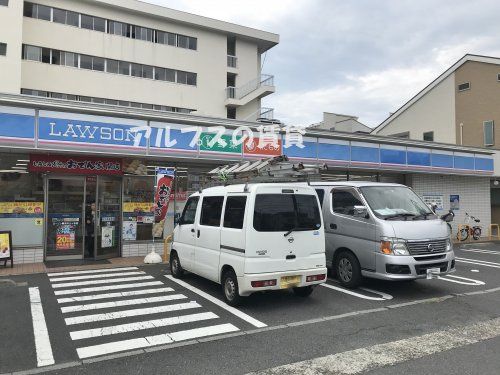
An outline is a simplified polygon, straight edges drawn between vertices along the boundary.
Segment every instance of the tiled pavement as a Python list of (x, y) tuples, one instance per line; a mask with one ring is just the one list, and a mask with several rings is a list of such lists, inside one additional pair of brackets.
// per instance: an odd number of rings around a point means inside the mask
[(144, 264), (144, 257), (140, 256), (141, 257), (114, 258), (109, 260), (111, 263), (103, 264), (89, 264), (83, 265), (52, 268), (47, 268), (44, 263), (18, 264), (14, 264), (13, 268), (10, 267), (10, 263), (8, 263), (6, 268), (0, 265), (0, 277), (3, 276), (17, 275), (41, 273), (54, 272), (76, 271), (90, 269), (99, 269), (135, 266), (139, 266)]

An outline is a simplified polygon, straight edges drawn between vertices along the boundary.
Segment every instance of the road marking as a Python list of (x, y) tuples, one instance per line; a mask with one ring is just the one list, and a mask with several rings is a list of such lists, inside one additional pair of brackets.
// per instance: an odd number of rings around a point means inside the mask
[(470, 264), (478, 265), (495, 268), (500, 268), (500, 263), (498, 263), (486, 261), (479, 260), (466, 258), (456, 257), (456, 261), (458, 262)]
[(437, 276), (437, 279), (459, 284), (476, 286), (485, 285), (485, 282), (478, 280), (462, 277), (449, 274), (450, 275), (444, 276), (446, 277), (441, 276)]
[(230, 306), (216, 298), (185, 282), (181, 280), (177, 279), (170, 275), (165, 275), (166, 278), (197, 294), (206, 299), (236, 316), (254, 326), (260, 328), (266, 327), (268, 325)]
[(105, 274), (90, 275), (76, 276), (63, 277), (51, 278), (48, 280), (52, 283), (64, 281), (82, 280), (89, 279), (94, 279), (109, 278), (121, 276), (146, 275), (145, 274), (145, 272), (141, 271), (131, 271), (129, 272), (125, 272)]
[(129, 284), (124, 284), (96, 287), (82, 288), (54, 291), (55, 295), (62, 295), (79, 294), (91, 292), (95, 292), (113, 290), (126, 289), (137, 288), (149, 286), (165, 285), (160, 281), (153, 281), (151, 282), (145, 282)]
[(70, 335), (73, 340), (85, 339), (123, 333), (135, 331), (155, 328), (186, 323), (215, 319), (219, 318), (217, 315), (211, 312), (206, 312), (204, 313), (192, 314), (188, 315), (171, 317), (167, 318), (151, 320), (105, 327), (71, 332)]
[(120, 272), (130, 270), (136, 270), (139, 268), (135, 267), (124, 267), (122, 268), (108, 268), (92, 270), (76, 271), (61, 272), (55, 273), (48, 273), (47, 276), (50, 277), (56, 276), (75, 275), (84, 274), (99, 273), (116, 272)]
[(106, 284), (122, 282), (132, 282), (140, 280), (147, 280), (154, 279), (154, 276), (140, 276), (120, 278), (112, 279), (96, 280), (92, 280), (79, 282), (75, 282), (56, 284), (52, 284), (52, 288), (61, 288), (79, 286), (91, 285), (102, 284)]
[(355, 291), (332, 285), (324, 283), (322, 284), (318, 284), (320, 285), (327, 288), (331, 289), (350, 295), (363, 299), (377, 301), (384, 301), (392, 299), (392, 296), (391, 296), (387, 294), (369, 289), (364, 288), (364, 290), (369, 292), (372, 293), (380, 295), (382, 297), (374, 297), (355, 292)]
[(495, 251), (483, 249), (459, 249), (459, 250), (467, 252), (482, 253), (487, 254), (500, 255), (500, 253), (499, 251)]
[(169, 305), (147, 308), (143, 308), (113, 312), (79, 316), (65, 319), (66, 324), (70, 325), (93, 322), (117, 319), (128, 317), (138, 316), (166, 312), (176, 311), (201, 307), (198, 303), (191, 301), (192, 302), (177, 304)]
[(473, 344), (500, 336), (500, 318), (494, 319), (465, 326), (448, 329), (418, 336), (339, 353), (264, 370), (253, 373), (254, 375), (305, 374), (311, 375), (328, 374), (358, 374), (366, 371), (393, 365)]
[(161, 302), (183, 299), (188, 298), (184, 295), (180, 294), (174, 294), (172, 295), (163, 296), (155, 297), (149, 297), (126, 300), (99, 303), (78, 305), (68, 306), (61, 307), (62, 313), (78, 312), (92, 310), (110, 308), (114, 308), (118, 307)]
[(81, 359), (114, 353), (127, 350), (145, 348), (158, 345), (169, 344), (174, 342), (227, 333), (238, 331), (238, 328), (231, 324), (222, 324), (220, 325), (212, 326), (193, 329), (158, 335), (113, 342), (109, 343), (85, 347), (77, 348), (77, 352), (80, 358)]
[(29, 290), (30, 303), (36, 352), (37, 360), (37, 367), (52, 365), (55, 363), (47, 327), (40, 296), (39, 289), (38, 287), (31, 287)]
[(100, 294), (83, 296), (78, 296), (56, 299), (59, 304), (79, 302), (87, 301), (92, 300), (107, 299), (127, 297), (139, 295), (150, 294), (155, 294), (162, 293), (173, 292), (173, 288), (165, 287), (166, 288), (143, 289), (123, 292), (109, 293)]

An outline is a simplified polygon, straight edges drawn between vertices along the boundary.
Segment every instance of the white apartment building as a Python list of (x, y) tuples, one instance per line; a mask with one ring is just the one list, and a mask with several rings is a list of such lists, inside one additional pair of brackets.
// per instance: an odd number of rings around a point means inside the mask
[(133, 0), (0, 0), (0, 93), (22, 94), (173, 112), (192, 113), (203, 116), (255, 121), (259, 117), (272, 115), (272, 111), (261, 108), (261, 98), (274, 92), (273, 76), (261, 74), (261, 55), (279, 43), (279, 35)]

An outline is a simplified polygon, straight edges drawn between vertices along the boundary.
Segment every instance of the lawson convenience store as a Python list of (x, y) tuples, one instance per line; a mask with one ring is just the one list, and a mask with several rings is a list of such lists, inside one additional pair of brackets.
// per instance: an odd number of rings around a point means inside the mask
[[(491, 217), (489, 187), (494, 168), (490, 150), (469, 148), (367, 135), (312, 131), (305, 134), (302, 148), (295, 146), (284, 148), (282, 133), (277, 147), (256, 148), (257, 135), (253, 142), (237, 145), (232, 142), (231, 131), (241, 126), (248, 126), (254, 129), (260, 124), (182, 114), (168, 114), (145, 110), (132, 110), (97, 104), (75, 105), (69, 102), (8, 95), (8, 100), (0, 98), (0, 230), (12, 231), (15, 263), (33, 263), (45, 261), (88, 258), (95, 259), (146, 255), (153, 244), (153, 232), (158, 242), (173, 229), (174, 215), (180, 213), (188, 196), (201, 187), (204, 173), (221, 164), (285, 154), (294, 161), (327, 164), (329, 168), (321, 177), (325, 180), (367, 180), (405, 183), (425, 198), (440, 201), (443, 212), (450, 208), (450, 196), (459, 197), (458, 219), (468, 209), (488, 225)], [(176, 174), (166, 220), (154, 223), (154, 169), (158, 166), (176, 169)], [(222, 136), (224, 145), (217, 143), (210, 145), (215, 126), (224, 126), (228, 132)], [(199, 142), (191, 142), (199, 130)]]

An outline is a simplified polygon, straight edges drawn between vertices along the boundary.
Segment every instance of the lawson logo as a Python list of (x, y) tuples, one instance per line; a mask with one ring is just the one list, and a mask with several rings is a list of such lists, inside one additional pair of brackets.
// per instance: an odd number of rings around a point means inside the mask
[(137, 125), (127, 125), (82, 121), (78, 121), (39, 117), (39, 140), (44, 140), (52, 142), (59, 142), (82, 143), (104, 145), (114, 145), (138, 147), (147, 147), (146, 139), (139, 136), (136, 130)]

